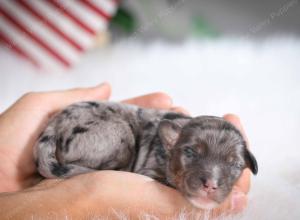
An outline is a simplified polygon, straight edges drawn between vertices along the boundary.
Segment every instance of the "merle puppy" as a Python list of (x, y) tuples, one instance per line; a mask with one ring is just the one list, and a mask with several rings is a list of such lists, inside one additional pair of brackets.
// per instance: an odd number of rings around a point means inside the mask
[(221, 118), (210, 116), (190, 117), (180, 114), (157, 110), (140, 108), (136, 106), (110, 102), (82, 102), (71, 105), (53, 117), (49, 122), (47, 126), (40, 136), (34, 148), (34, 155), (38, 170), (43, 177), (50, 178), (65, 178), (97, 170), (115, 170), (130, 171), (148, 176), (177, 189), (195, 206), (208, 209), (216, 206), (224, 200), (241, 174), (244, 168), (248, 167), (255, 175), (258, 171), (256, 159), (246, 147), (246, 143), (239, 131), (232, 125)]

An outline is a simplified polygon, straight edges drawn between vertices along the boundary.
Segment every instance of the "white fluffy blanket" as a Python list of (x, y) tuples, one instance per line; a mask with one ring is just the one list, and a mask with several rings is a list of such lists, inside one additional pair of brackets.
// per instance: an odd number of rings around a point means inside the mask
[(131, 42), (124, 42), (99, 50), (92, 51), (84, 57), (81, 63), (67, 73), (36, 73), (28, 64), (18, 61), (9, 51), (0, 50), (0, 111), (4, 110), (22, 94), (31, 90), (51, 90), (94, 85), (104, 81), (110, 81), (113, 87), (113, 99), (118, 100), (124, 98), (154, 91), (164, 91), (174, 97), (174, 103), (185, 107), (194, 115), (208, 114), (213, 115), (220, 115), (230, 112), (240, 115), (250, 140), (251, 148), (259, 161), (259, 171), (258, 176), (253, 178), (252, 189), (248, 209), (237, 219), (296, 219), (300, 219), (300, 146), (299, 142), (300, 116), (300, 39), (282, 38), (280, 39), (270, 39), (263, 42), (256, 42), (234, 39), (223, 39), (215, 41), (199, 41), (191, 40), (181, 45), (172, 45), (160, 42), (145, 45)]

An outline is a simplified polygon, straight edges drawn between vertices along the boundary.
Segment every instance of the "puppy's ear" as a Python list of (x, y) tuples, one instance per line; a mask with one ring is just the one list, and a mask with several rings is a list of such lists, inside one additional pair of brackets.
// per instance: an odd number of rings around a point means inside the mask
[(252, 153), (246, 148), (244, 149), (246, 149), (245, 152), (245, 160), (248, 168), (251, 168), (249, 169), (253, 172), (252, 173), (256, 175), (258, 172), (258, 167), (256, 159)]
[(169, 120), (162, 120), (159, 125), (158, 132), (160, 139), (161, 140), (164, 147), (167, 151), (171, 149), (175, 144), (179, 136), (181, 129), (181, 127), (177, 124)]

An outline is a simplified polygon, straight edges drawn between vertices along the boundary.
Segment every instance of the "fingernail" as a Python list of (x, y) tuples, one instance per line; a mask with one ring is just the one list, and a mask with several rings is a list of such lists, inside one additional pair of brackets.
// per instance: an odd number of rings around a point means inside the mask
[(171, 97), (165, 93), (161, 92), (156, 92), (158, 93), (154, 93), (156, 94), (157, 98), (153, 100), (153, 104), (154, 106), (158, 106), (164, 108), (169, 108), (173, 105), (173, 101)]
[(108, 82), (104, 82), (95, 87), (96, 88), (101, 89), (103, 91), (109, 91), (110, 94), (111, 90), (111, 86)]
[(247, 201), (246, 195), (242, 192), (238, 191), (233, 191), (232, 198), (232, 205), (231, 207), (233, 212), (239, 212), (243, 210), (245, 208)]
[(104, 100), (108, 99), (111, 94), (111, 87), (109, 83), (108, 82), (104, 82), (92, 88), (92, 96), (95, 96), (96, 99), (100, 99), (100, 100), (104, 99)]
[(109, 86), (111, 85), (107, 82), (102, 82), (104, 83), (99, 84), (96, 86), (94, 87), (102, 87)]

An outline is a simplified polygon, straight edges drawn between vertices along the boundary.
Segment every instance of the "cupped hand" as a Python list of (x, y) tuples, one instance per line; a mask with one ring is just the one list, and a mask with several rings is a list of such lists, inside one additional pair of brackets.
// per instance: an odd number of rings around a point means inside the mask
[[(91, 100), (105, 100), (109, 98), (111, 91), (109, 84), (103, 84), (96, 87), (84, 89), (74, 89), (65, 91), (38, 93), (30, 93), (24, 96), (0, 116), (0, 192), (20, 191), (13, 193), (0, 194), (0, 204), (3, 210), (7, 210), (6, 215), (12, 217), (23, 216), (33, 212), (42, 217), (51, 210), (62, 215), (67, 213), (75, 219), (81, 219), (91, 213), (97, 216), (104, 216), (116, 215), (118, 211), (126, 213), (132, 217), (148, 212), (158, 216), (173, 216), (183, 209), (188, 213), (194, 215), (204, 215), (202, 211), (191, 206), (179, 192), (141, 175), (131, 173), (112, 171), (100, 171), (77, 176), (66, 180), (44, 180), (38, 184), (40, 180), (36, 173), (36, 169), (33, 161), (32, 150), (35, 141), (48, 120), (54, 113), (75, 102)], [(250, 171), (246, 169), (235, 186), (233, 191), (223, 204), (212, 212), (211, 215), (219, 215), (225, 213), (233, 213), (241, 211), (247, 204), (247, 195), (250, 185)], [(151, 94), (127, 100), (125, 102), (151, 108), (157, 108), (175, 111), (184, 111), (183, 109), (173, 107), (170, 97), (162, 93)], [(238, 117), (231, 115), (224, 115), (225, 119), (233, 124), (245, 135)], [(19, 205), (23, 208), (19, 212), (10, 205)], [(43, 204), (40, 209), (35, 209), (36, 205)], [(30, 199), (30, 203), (25, 202)]]
[[(107, 100), (112, 92), (109, 84), (105, 83), (98, 86), (90, 88), (80, 88), (63, 91), (47, 92), (36, 92), (26, 94), (8, 109), (0, 115), (0, 191), (14, 191), (26, 188), (35, 184), (40, 179), (36, 173), (36, 169), (33, 158), (32, 148), (39, 135), (47, 122), (52, 115), (69, 105), (76, 102), (94, 100)], [(151, 108), (172, 109), (172, 102), (170, 97), (163, 93), (154, 93), (126, 100), (124, 102)]]

